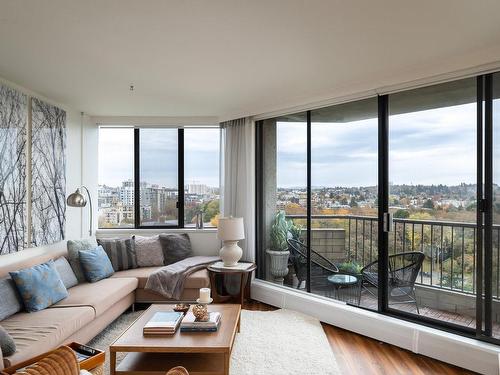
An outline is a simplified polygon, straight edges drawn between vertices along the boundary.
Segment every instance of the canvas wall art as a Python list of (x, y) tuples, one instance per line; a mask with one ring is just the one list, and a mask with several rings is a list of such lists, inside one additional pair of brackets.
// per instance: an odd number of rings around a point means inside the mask
[(27, 96), (4, 85), (0, 85), (0, 255), (18, 251), (24, 249), (27, 238), (26, 215), (26, 155), (27, 109)]
[(33, 97), (32, 102), (31, 135), (31, 234), (31, 246), (37, 246), (54, 243), (63, 239), (65, 235), (66, 183), (66, 111), (37, 99)]

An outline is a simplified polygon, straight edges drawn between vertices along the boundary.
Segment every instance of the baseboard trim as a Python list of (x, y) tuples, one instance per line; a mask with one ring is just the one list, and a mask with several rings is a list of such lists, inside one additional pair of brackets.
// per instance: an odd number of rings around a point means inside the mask
[(281, 308), (285, 308), (311, 315), (323, 322), (403, 348), (407, 350), (446, 362), (481, 374), (498, 375), (500, 370), (500, 347), (495, 345), (428, 327), (347, 305), (343, 303), (331, 300), (264, 281), (255, 279), (251, 286), (251, 298), (264, 303)]

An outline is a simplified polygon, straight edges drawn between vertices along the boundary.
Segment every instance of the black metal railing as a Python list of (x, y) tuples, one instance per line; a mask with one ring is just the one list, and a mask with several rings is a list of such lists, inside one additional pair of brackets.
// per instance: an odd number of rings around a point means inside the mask
[[(411, 251), (422, 251), (426, 257), (417, 279), (418, 284), (436, 288), (448, 289), (469, 294), (475, 294), (476, 290), (475, 270), (477, 257), (476, 244), (477, 226), (472, 223), (394, 218), (392, 230), (389, 234), (389, 254), (396, 254)], [(377, 259), (378, 253), (378, 218), (370, 216), (340, 215), (312, 215), (313, 238), (316, 230), (343, 230), (345, 258), (337, 261), (350, 263), (363, 266)], [(493, 294), (496, 299), (500, 296), (500, 225), (494, 225), (493, 230)], [(295, 222), (304, 223), (306, 215), (286, 215)]]

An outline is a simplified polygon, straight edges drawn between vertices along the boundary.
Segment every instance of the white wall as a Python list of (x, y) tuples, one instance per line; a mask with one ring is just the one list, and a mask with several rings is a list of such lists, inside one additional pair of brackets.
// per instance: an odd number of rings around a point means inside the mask
[[(65, 110), (67, 114), (67, 151), (66, 190), (67, 194), (73, 191), (82, 184), (81, 153), (81, 115), (79, 111), (61, 104), (53, 101), (28, 89), (15, 84), (1, 77), (0, 78), (0, 83), (13, 88), (31, 97), (36, 97), (49, 103), (57, 106)], [(82, 230), (82, 209), (68, 207), (66, 211), (66, 238), (77, 238), (81, 236)]]

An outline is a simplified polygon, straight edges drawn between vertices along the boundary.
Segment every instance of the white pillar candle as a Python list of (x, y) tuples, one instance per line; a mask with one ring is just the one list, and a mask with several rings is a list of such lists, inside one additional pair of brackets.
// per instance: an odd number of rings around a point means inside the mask
[(202, 288), (200, 289), (199, 298), (199, 302), (202, 303), (209, 303), (210, 301), (210, 295), (211, 291), (210, 288)]

